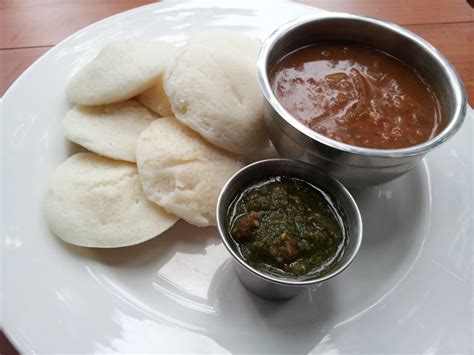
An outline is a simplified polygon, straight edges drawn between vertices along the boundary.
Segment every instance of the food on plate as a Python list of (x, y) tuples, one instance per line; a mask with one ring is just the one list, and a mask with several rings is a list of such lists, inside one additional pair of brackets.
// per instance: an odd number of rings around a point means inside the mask
[(94, 59), (79, 70), (72, 78), (68, 84), (66, 90), (67, 97), (70, 102), (83, 105), (103, 105), (127, 100), (151, 88), (169, 63), (174, 60), (176, 48), (170, 43), (135, 40), (124, 40), (110, 43), (105, 46)]
[(263, 100), (257, 81), (255, 55), (253, 40), (242, 35), (236, 35), (232, 38), (240, 36), (242, 42), (248, 41), (250, 45), (239, 47), (233, 44), (234, 39), (224, 46), (223, 40), (215, 41), (206, 41), (200, 37), (189, 43), (180, 51), (175, 62), (166, 69), (164, 76), (164, 87), (171, 104), (172, 111), (178, 120), (198, 133), (207, 140), (217, 146), (237, 154), (248, 154), (266, 147), (269, 141), (266, 133), (262, 116)]
[(342, 216), (333, 200), (323, 191), (311, 184), (298, 178), (283, 176), (275, 176), (256, 181), (241, 190), (229, 206), (225, 219), (226, 227), (242, 258), (251, 266), (256, 269), (274, 276), (281, 276), (303, 280), (323, 276), (337, 266), (344, 254), (348, 240)]
[(81, 246), (106, 248), (127, 246), (137, 244), (153, 238), (174, 225), (178, 218), (148, 200), (143, 191), (135, 164), (121, 162), (98, 156), (92, 153), (80, 153), (70, 157), (56, 169), (49, 186), (44, 203), (46, 219), (51, 230), (60, 238), (69, 243)]
[(68, 112), (63, 122), (63, 126), (66, 137), (72, 141), (100, 155), (114, 159), (135, 162), (136, 156), (135, 148), (137, 139), (141, 132), (157, 117), (135, 100), (130, 100), (119, 103), (101, 106), (86, 106), (76, 105)]
[(136, 244), (151, 238), (172, 226), (180, 216), (194, 226), (216, 225), (215, 208), (219, 192), (229, 177), (243, 166), (242, 158), (233, 153), (246, 153), (247, 159), (267, 153), (269, 142), (262, 119), (263, 99), (257, 84), (255, 67), (260, 42), (240, 34), (227, 31), (210, 31), (191, 35), (189, 42), (180, 49), (169, 43), (130, 40), (116, 41), (105, 46), (93, 60), (78, 71), (72, 78), (66, 88), (67, 99), (74, 105), (66, 115), (62, 125), (67, 138), (97, 154), (83, 153), (72, 156), (56, 170), (45, 200), (46, 217), (52, 231), (62, 239), (76, 245), (95, 247), (117, 247)]
[(285, 56), (273, 69), (271, 75), (272, 88), (279, 101), (292, 115), (317, 132), (335, 140), (352, 145), (370, 148), (389, 149), (403, 148), (423, 143), (440, 133), (444, 126), (440, 111), (440, 104), (429, 84), (412, 68), (392, 57), (380, 51), (360, 45), (343, 43), (323, 43), (301, 48)]
[(196, 133), (180, 123), (174, 118), (162, 118), (153, 122), (142, 133), (137, 142), (137, 164), (144, 191), (149, 200), (153, 202), (190, 223), (199, 226), (216, 225), (215, 211), (217, 199), (220, 191), (227, 179), (243, 166), (240, 160), (232, 154), (211, 145)]
[(149, 89), (141, 94), (137, 96), (138, 101), (148, 109), (162, 117), (168, 117), (174, 115), (171, 109), (171, 106), (169, 100), (164, 91), (163, 84), (163, 77), (161, 74), (157, 79), (154, 85)]

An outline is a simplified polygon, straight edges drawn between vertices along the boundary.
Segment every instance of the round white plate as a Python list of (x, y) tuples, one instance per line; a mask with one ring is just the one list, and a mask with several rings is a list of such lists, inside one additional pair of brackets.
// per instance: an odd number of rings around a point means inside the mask
[(156, 4), (126, 12), (99, 22), (75, 34), (52, 49), (33, 65), (12, 85), (2, 101), (2, 235), (3, 257), (2, 299), (4, 331), (22, 352), (142, 352), (235, 353), (244, 352), (293, 353), (472, 353), (472, 258), (473, 185), (472, 110), (461, 130), (453, 139), (431, 154), (412, 171), (392, 183), (354, 193), (362, 212), (365, 229), (363, 245), (357, 258), (348, 270), (334, 279), (287, 302), (269, 302), (248, 293), (239, 282), (229, 264), (229, 256), (220, 242), (215, 228), (195, 228), (181, 222), (160, 237), (138, 246), (113, 250), (90, 250), (66, 245), (49, 232), (41, 212), (41, 198), (54, 168), (77, 149), (63, 137), (61, 122), (68, 107), (64, 93), (65, 85), (75, 70), (94, 56), (104, 43), (117, 38), (143, 38), (182, 42), (193, 31), (221, 28), (240, 31), (263, 38), (279, 25), (296, 17), (320, 10), (285, 2), (219, 2), (211, 3), (201, 2)]

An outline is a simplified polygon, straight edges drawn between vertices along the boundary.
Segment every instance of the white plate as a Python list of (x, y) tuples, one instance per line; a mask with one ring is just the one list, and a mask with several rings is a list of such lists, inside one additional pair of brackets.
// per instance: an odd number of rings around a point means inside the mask
[(286, 353), (323, 352), (332, 354), (351, 353), (472, 353), (472, 210), (473, 160), (472, 154), (473, 116), (471, 112), (460, 132), (449, 142), (431, 154), (411, 172), (388, 185), (355, 192), (365, 223), (364, 241), (358, 257), (348, 270), (338, 277), (287, 302), (268, 302), (249, 294), (239, 282), (229, 264), (229, 257), (220, 242), (215, 228), (194, 228), (182, 222), (160, 237), (139, 246), (114, 250), (88, 250), (64, 244), (50, 233), (41, 214), (41, 198), (53, 169), (77, 148), (67, 142), (62, 133), (61, 122), (68, 107), (64, 94), (64, 86), (75, 70), (91, 58), (105, 42), (119, 38), (146, 38), (181, 42), (193, 31), (220, 28), (242, 31), (263, 38), (277, 26), (295, 17), (319, 10), (284, 2), (239, 2), (155, 4), (120, 14), (97, 23), (75, 34), (48, 52), (19, 78), (5, 95), (2, 105), (2, 119), (3, 317), (4, 330), (21, 351), (45, 353), (58, 352), (223, 352), (228, 353), (249, 352)]

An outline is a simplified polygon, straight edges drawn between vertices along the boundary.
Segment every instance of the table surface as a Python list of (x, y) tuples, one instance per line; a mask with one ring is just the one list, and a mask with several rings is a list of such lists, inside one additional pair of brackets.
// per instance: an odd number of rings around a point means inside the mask
[[(8, 88), (22, 72), (51, 47), (69, 35), (94, 22), (111, 15), (136, 7), (154, 2), (147, 0), (84, 0), (80, 1), (64, 0), (1, 0), (0, 8), (0, 97), (4, 94)], [(468, 100), (472, 107), (474, 100), (474, 11), (469, 2), (474, 5), (474, 1), (458, 0), (419, 0), (401, 1), (379, 0), (303, 0), (299, 2), (332, 11), (341, 11), (376, 17), (402, 25), (427, 40), (440, 50), (452, 63), (463, 79), (468, 95)], [(15, 350), (0, 330), (0, 354), (16, 354)]]

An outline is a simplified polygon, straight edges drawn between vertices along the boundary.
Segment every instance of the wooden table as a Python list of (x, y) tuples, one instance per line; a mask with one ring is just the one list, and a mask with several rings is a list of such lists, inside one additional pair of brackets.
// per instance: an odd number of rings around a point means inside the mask
[[(13, 81), (40, 56), (61, 40), (85, 26), (110, 15), (153, 2), (148, 0), (84, 0), (80, 1), (66, 0), (1, 0), (0, 8), (0, 96), (4, 94)], [(412, 0), (408, 1), (376, 0), (304, 0), (300, 2), (328, 10), (349, 12), (376, 17), (396, 23), (405, 27), (429, 41), (448, 58), (460, 74), (466, 86), (469, 104), (474, 105), (474, 11), (466, 0)], [(0, 354), (16, 354), (15, 350), (0, 332)]]

